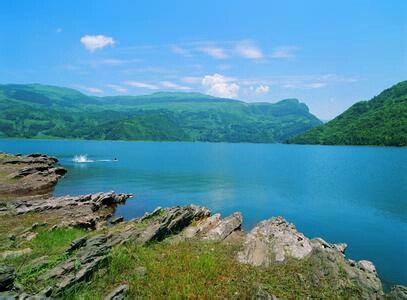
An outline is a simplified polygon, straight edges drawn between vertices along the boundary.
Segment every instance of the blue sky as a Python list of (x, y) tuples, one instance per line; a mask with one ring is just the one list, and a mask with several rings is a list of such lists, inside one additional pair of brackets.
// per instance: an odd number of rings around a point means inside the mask
[(275, 102), (282, 99), (295, 97), (306, 103), (314, 114), (323, 119), (329, 119), (339, 114), (355, 102), (368, 99), (389, 86), (407, 78), (407, 1), (369, 1), (365, 0), (351, 1), (236, 1), (186, 1), (112, 1), (60, 1), (43, 0), (19, 1), (1, 1), (0, 8), (0, 83), (40, 83), (72, 87), (91, 95), (144, 94), (163, 90), (174, 91), (195, 91), (252, 102), (259, 101)]

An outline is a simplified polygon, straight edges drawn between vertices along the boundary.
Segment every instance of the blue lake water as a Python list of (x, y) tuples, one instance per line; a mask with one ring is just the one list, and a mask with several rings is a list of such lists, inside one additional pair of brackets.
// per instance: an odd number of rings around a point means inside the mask
[[(280, 145), (258, 144), (124, 142), (102, 141), (6, 140), (0, 140), (0, 151), (19, 153), (41, 152), (58, 157), (62, 165), (68, 169), (68, 174), (60, 182), (55, 191), (56, 195), (87, 193), (112, 190), (119, 192), (133, 193), (136, 197), (118, 208), (117, 214), (129, 219), (139, 216), (158, 206), (169, 206), (193, 203), (203, 205), (226, 216), (235, 211), (242, 211), (244, 219), (244, 229), (250, 229), (261, 220), (280, 215), (296, 225), (298, 229), (310, 237), (320, 236), (330, 242), (344, 242), (348, 244), (347, 257), (357, 260), (365, 258), (374, 262), (384, 283), (407, 284), (407, 148), (323, 146)], [(73, 155), (86, 154), (93, 162), (79, 164), (72, 162)], [(119, 161), (105, 161), (115, 159)]]

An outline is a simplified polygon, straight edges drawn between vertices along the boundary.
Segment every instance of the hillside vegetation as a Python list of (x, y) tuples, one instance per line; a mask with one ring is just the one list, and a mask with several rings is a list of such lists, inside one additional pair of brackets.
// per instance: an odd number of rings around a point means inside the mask
[(237, 142), (261, 142), (268, 143), (281, 142), (321, 124), (320, 120), (310, 113), (307, 106), (296, 99), (288, 99), (275, 103), (247, 103), (235, 100), (217, 98), (197, 93), (166, 93), (162, 92), (143, 96), (126, 96), (98, 97), (88, 96), (72, 89), (35, 84), (25, 85), (0, 85), (0, 137), (39, 138), (63, 138), (125, 140), (180, 141)]
[(288, 143), (305, 144), (347, 145), (374, 145), (397, 146), (407, 146), (407, 81), (403, 81), (384, 91), (369, 101), (362, 101), (355, 104), (343, 113), (331, 121), (323, 125), (314, 128), (300, 135), (288, 140)]

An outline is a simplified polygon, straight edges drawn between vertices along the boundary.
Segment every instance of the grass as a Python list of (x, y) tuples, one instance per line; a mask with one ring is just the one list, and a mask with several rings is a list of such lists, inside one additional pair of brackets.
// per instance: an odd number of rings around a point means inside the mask
[(8, 236), (11, 235), (19, 236), (26, 230), (30, 228), (34, 223), (45, 224), (47, 225), (40, 227), (37, 231), (52, 227), (52, 225), (57, 224), (58, 220), (51, 214), (26, 213), (28, 214), (16, 215), (3, 215), (0, 219), (0, 251), (6, 250), (12, 248), (16, 248), (18, 244), (10, 240)]
[[(68, 256), (64, 252), (65, 250), (73, 240), (85, 235), (85, 230), (74, 228), (61, 228), (50, 231), (45, 228), (40, 227), (35, 231), (39, 233), (32, 241), (28, 241), (21, 243), (19, 248), (30, 248), (33, 250), (30, 254), (19, 257), (6, 259), (3, 262), (9, 265), (13, 265), (16, 269), (17, 275), (16, 281), (23, 285), (28, 292), (38, 292), (48, 283), (43, 281), (37, 280), (40, 276), (62, 261), (66, 260)], [(42, 258), (44, 258), (44, 262), (39, 264), (34, 261)]]
[[(283, 264), (276, 264), (268, 268), (257, 268), (238, 263), (235, 258), (239, 247), (222, 243), (206, 242), (181, 242), (176, 244), (166, 241), (145, 247), (133, 244), (117, 247), (112, 251), (109, 266), (100, 270), (87, 283), (83, 283), (70, 289), (63, 297), (67, 299), (99, 299), (104, 297), (113, 289), (122, 283), (130, 285), (129, 298), (251, 298), (260, 285), (263, 290), (282, 298), (355, 298), (359, 298), (359, 291), (350, 284), (348, 288), (338, 288), (335, 282), (329, 277), (320, 276), (315, 280), (314, 268), (321, 268), (311, 259), (299, 260), (291, 259)], [(145, 267), (146, 275), (141, 275), (136, 270), (140, 267)]]

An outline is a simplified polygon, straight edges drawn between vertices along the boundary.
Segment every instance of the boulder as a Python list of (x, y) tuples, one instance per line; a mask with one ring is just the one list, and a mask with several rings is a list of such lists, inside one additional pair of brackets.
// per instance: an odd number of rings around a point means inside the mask
[(267, 266), (273, 262), (280, 262), (285, 261), (286, 257), (303, 258), (309, 255), (312, 251), (312, 247), (309, 239), (297, 231), (294, 225), (289, 223), (283, 217), (276, 217), (269, 220), (263, 221), (254, 227), (247, 235), (243, 246), (243, 250), (238, 253), (238, 261), (256, 266)]

